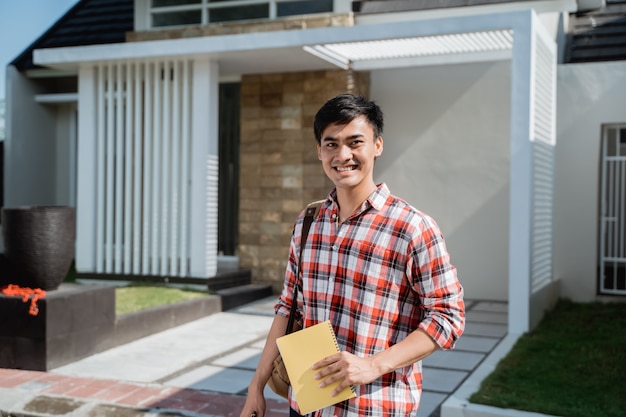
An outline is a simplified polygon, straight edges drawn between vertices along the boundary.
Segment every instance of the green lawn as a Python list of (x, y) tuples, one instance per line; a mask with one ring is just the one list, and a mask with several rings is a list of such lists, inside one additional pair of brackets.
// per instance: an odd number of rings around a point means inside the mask
[(128, 286), (116, 288), (115, 292), (116, 308), (116, 315), (120, 315), (138, 311), (162, 305), (175, 303), (192, 299), (203, 297), (208, 295), (208, 291), (201, 291), (186, 289), (168, 287), (160, 285), (134, 284)]
[(626, 417), (626, 303), (577, 303), (561, 300), (553, 311), (549, 312), (537, 328), (519, 339), (512, 350), (498, 365), (493, 373), (483, 382), (479, 391), (470, 397), (470, 402), (506, 408), (537, 412), (556, 416), (579, 417)]

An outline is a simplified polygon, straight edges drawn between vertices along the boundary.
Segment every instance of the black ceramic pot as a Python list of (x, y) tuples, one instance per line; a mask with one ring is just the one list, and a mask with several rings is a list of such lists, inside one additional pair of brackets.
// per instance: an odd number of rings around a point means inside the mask
[(33, 288), (40, 288), (47, 291), (54, 290), (60, 286), (70, 267), (75, 254), (76, 217), (74, 208), (66, 206), (24, 206), (26, 207), (2, 208), (2, 229), (4, 248), (4, 261), (11, 272), (5, 273), (5, 279), (11, 283)]

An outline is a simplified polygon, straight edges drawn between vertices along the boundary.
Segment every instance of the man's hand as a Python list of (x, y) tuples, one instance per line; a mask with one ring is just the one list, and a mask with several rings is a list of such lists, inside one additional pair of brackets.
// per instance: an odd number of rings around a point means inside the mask
[(330, 395), (335, 396), (345, 388), (349, 386), (367, 384), (386, 374), (395, 370), (412, 364), (428, 356), (439, 348), (435, 341), (423, 330), (419, 329), (409, 334), (404, 340), (367, 358), (363, 358), (347, 352), (343, 352), (327, 357), (313, 365), (313, 370), (319, 370), (315, 376), (320, 382), (320, 387), (324, 387), (337, 381), (342, 381)]
[(342, 381), (332, 392), (330, 396), (335, 396), (347, 387), (354, 385), (360, 385), (367, 384), (375, 380), (384, 374), (375, 364), (373, 357), (366, 358), (362, 358), (347, 352), (342, 352), (323, 359), (314, 364), (312, 368), (320, 371), (315, 374), (316, 379), (320, 380), (320, 387), (325, 387), (337, 381)]
[(266, 409), (266, 403), (262, 390), (261, 392), (249, 390), (247, 398), (243, 408), (240, 414), (240, 417), (250, 417), (254, 415), (256, 417), (264, 417)]

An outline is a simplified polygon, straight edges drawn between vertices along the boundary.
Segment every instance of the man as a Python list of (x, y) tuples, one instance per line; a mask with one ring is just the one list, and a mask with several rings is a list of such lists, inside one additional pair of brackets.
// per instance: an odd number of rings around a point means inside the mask
[[(318, 156), (324, 170), (335, 186), (323, 204), (303, 246), (301, 276), (296, 278), (303, 214), (297, 220), (292, 237), (284, 287), (259, 365), (249, 387), (247, 399), (241, 417), (249, 417), (254, 412), (260, 417), (265, 415), (264, 387), (270, 376), (273, 360), (277, 354), (276, 339), (284, 334), (295, 285), (298, 285), (298, 322), (305, 328), (329, 319), (336, 333), (341, 352), (312, 365), (322, 387), (341, 380), (335, 392), (353, 385), (357, 397), (317, 411), (319, 416), (416, 416), (422, 389), (421, 360), (440, 348), (451, 349), (464, 328), (464, 312), (463, 291), (449, 258), (441, 232), (433, 219), (391, 194), (385, 184), (376, 185), (373, 175), (375, 161), (383, 152), (383, 113), (375, 103), (354, 95), (344, 94), (333, 98), (324, 104), (316, 114), (314, 125)], [(292, 396), (290, 403), (292, 416), (297, 416), (298, 406)]]

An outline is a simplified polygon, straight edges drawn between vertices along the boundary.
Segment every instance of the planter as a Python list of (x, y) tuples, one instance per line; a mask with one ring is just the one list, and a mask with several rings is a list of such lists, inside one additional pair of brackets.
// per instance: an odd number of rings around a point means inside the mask
[(11, 283), (33, 288), (40, 288), (47, 291), (56, 289), (60, 286), (70, 267), (75, 253), (75, 233), (76, 221), (74, 208), (66, 206), (26, 206), (28, 207), (3, 208), (1, 213), (2, 221), (2, 234), (4, 246), (4, 260), (7, 268), (6, 279)]

